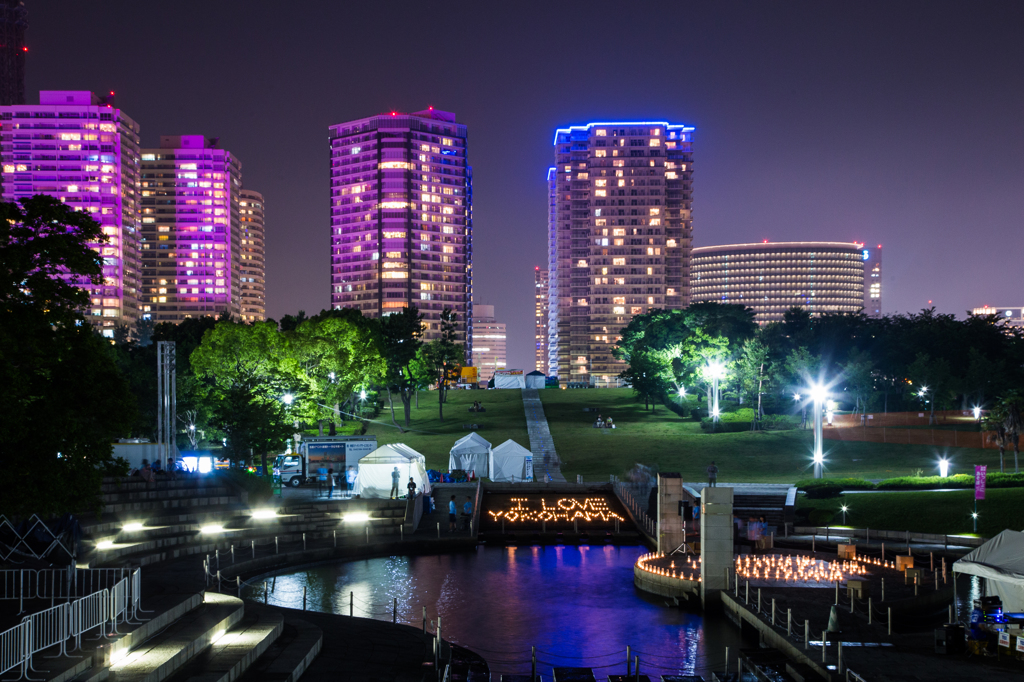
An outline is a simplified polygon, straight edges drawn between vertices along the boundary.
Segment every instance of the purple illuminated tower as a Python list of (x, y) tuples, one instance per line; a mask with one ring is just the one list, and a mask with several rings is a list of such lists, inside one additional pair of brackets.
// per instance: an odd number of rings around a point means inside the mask
[(371, 317), (380, 317), (414, 304), (424, 313), (427, 339), (436, 337), (442, 310), (447, 307), (457, 312), (459, 341), (466, 345), (467, 357), (471, 357), (472, 272), (472, 175), (467, 160), (467, 130), (451, 113), (430, 109), (410, 114), (384, 114), (330, 126), (331, 172), (332, 307), (354, 308)]
[(158, 322), (179, 322), (187, 318), (226, 313), (237, 316), (241, 313), (241, 225), (239, 213), (239, 196), (241, 188), (241, 163), (229, 152), (218, 147), (218, 140), (198, 135), (161, 136), (161, 148), (143, 150), (141, 190), (142, 238), (142, 316)]
[(138, 238), (139, 125), (113, 104), (113, 93), (102, 99), (89, 91), (42, 91), (39, 105), (0, 106), (3, 140), (2, 163), (4, 201), (12, 201), (38, 194), (52, 195), (77, 210), (86, 212), (101, 224), (109, 243), (93, 245), (103, 258), (103, 282), (98, 285), (80, 282), (90, 295), (91, 303), (88, 313), (105, 336), (112, 337), (115, 324), (132, 324), (138, 315)]

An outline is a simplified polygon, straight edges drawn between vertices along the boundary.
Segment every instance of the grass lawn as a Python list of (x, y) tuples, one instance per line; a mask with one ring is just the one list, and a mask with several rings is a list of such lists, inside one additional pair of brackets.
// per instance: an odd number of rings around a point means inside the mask
[[(420, 393), (418, 410), (413, 402), (411, 429), (403, 433), (392, 424), (385, 393), (385, 407), (374, 421), (367, 425), (366, 435), (376, 436), (378, 445), (398, 442), (406, 444), (424, 455), (427, 467), (447, 471), (450, 450), (455, 441), (471, 432), (462, 428), (464, 424), (474, 423), (480, 426), (478, 433), (495, 447), (510, 438), (529, 450), (530, 446), (521, 394), (520, 390), (499, 390), (493, 391), (459, 390), (449, 391), (444, 410), (445, 419), (442, 423), (438, 418), (438, 393), (433, 391)], [(404, 425), (403, 410), (400, 400), (396, 397), (395, 418), (400, 425)], [(468, 409), (474, 401), (480, 401), (487, 411), (483, 413), (469, 413)]]
[[(826, 509), (836, 512), (835, 523), (842, 524), (841, 504), (848, 505), (847, 522), (850, 526), (886, 530), (955, 534), (972, 532), (973, 526), (971, 515), (974, 508), (974, 490), (948, 492), (907, 492), (848, 494), (832, 499), (809, 500), (802, 494), (798, 499), (797, 510)], [(1024, 489), (988, 489), (986, 499), (978, 502), (978, 534), (989, 538), (1006, 529), (1024, 529)]]
[[(726, 482), (791, 482), (812, 476), (810, 461), (813, 437), (811, 431), (748, 432), (709, 434), (702, 432), (698, 422), (682, 418), (662, 406), (653, 411), (645, 411), (643, 403), (634, 400), (632, 389), (545, 389), (540, 392), (546, 415), (563, 470), (570, 481), (579, 473), (587, 480), (606, 480), (609, 474), (624, 474), (634, 463), (657, 464), (660, 471), (678, 471), (688, 480), (701, 480), (710, 461), (714, 460), (720, 468), (719, 480)], [(973, 472), (973, 464), (998, 464), (997, 452), (966, 448), (938, 448), (931, 446), (836, 441), (826, 440), (826, 477), (857, 477), (876, 479), (913, 475), (920, 469), (927, 475), (936, 473), (939, 451), (952, 461), (951, 473)], [(612, 417), (617, 426), (614, 430), (592, 428), (597, 413), (582, 411), (586, 407), (597, 408), (603, 417)], [(504, 391), (489, 391), (484, 396), (499, 395)]]

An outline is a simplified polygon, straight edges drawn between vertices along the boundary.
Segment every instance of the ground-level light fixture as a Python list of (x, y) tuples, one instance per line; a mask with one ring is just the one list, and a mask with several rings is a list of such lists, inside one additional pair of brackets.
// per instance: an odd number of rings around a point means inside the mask
[(368, 513), (364, 512), (353, 512), (344, 515), (344, 521), (347, 523), (363, 523), (369, 521), (370, 517)]
[(132, 522), (123, 525), (122, 530), (129, 532), (139, 531), (144, 528), (144, 524), (140, 522)]
[(96, 547), (100, 550), (107, 550), (113, 548), (115, 543), (109, 540), (105, 540), (98, 543)]
[(949, 462), (946, 458), (942, 458), (939, 462), (939, 469), (941, 478), (948, 478)]
[(224, 527), (219, 524), (209, 524), (201, 527), (201, 532), (205, 534), (209, 534), (218, 533), (224, 532)]
[(975, 406), (972, 411), (973, 411), (974, 418), (975, 420), (979, 420), (981, 416), (981, 407), (977, 406)]
[(252, 518), (257, 519), (267, 519), (274, 518), (278, 515), (276, 509), (257, 509), (252, 512)]

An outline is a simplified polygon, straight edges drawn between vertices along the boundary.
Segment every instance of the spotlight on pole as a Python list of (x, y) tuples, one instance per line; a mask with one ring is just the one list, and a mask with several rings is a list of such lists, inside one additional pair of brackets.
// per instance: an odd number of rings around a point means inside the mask
[(292, 394), (288, 393), (282, 397), (283, 402), (287, 405), (291, 405), (292, 404), (294, 400), (294, 396)]

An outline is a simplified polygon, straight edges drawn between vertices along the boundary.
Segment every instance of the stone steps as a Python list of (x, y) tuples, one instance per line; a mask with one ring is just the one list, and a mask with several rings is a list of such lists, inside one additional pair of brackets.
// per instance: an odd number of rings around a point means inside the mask
[(165, 679), (169, 682), (232, 682), (245, 672), (282, 635), (284, 619), (282, 613), (266, 610), (258, 614), (247, 609), (243, 619), (234, 627), (213, 642), (212, 646), (196, 656), (170, 677)]
[[(320, 628), (302, 619), (286, 614), (282, 636), (275, 641), (264, 655), (259, 659), (239, 678), (237, 682), (296, 682), (323, 648), (323, 633)], [(246, 609), (255, 610), (264, 608), (248, 601)]]

